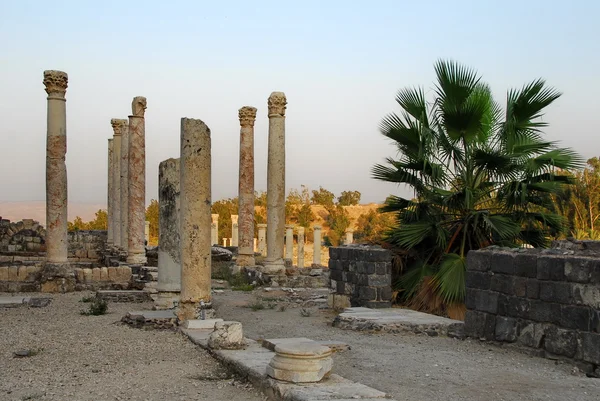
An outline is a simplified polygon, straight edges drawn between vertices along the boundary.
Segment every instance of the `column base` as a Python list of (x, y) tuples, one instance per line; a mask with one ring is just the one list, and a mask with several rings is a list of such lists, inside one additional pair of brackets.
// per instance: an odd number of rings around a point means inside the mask
[(129, 253), (127, 256), (126, 262), (130, 264), (137, 264), (144, 265), (147, 263), (147, 259), (145, 255), (146, 254), (135, 254)]
[(273, 275), (277, 275), (284, 274), (285, 272), (285, 263), (283, 259), (279, 259), (271, 260), (268, 259), (264, 261), (264, 266), (261, 266), (261, 269), (262, 273)]
[(74, 291), (76, 282), (74, 271), (68, 262), (46, 262), (43, 267), (40, 273), (39, 278), (41, 285), (41, 292), (50, 293), (65, 293)]
[(179, 322), (183, 322), (189, 320), (208, 319), (212, 319), (216, 316), (216, 312), (212, 307), (212, 302), (208, 303), (204, 303), (203, 306), (200, 302), (186, 301), (180, 301), (176, 313)]
[(160, 289), (156, 300), (154, 304), (154, 310), (159, 310), (172, 309), (176, 308), (179, 304), (180, 296), (180, 292), (174, 292), (160, 291)]

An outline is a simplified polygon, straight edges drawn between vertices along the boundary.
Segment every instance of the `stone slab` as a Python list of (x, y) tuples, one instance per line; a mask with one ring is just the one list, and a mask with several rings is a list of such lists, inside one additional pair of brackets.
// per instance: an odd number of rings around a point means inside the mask
[(381, 331), (397, 333), (404, 332), (425, 333), (431, 335), (447, 335), (463, 331), (456, 328), (464, 326), (464, 322), (424, 313), (408, 309), (395, 308), (373, 309), (362, 307), (352, 307), (346, 309), (334, 319), (333, 326), (345, 329), (361, 331), (365, 330), (370, 331)]
[(214, 329), (215, 323), (219, 322), (223, 322), (223, 319), (216, 318), (218, 319), (203, 319), (205, 320), (197, 319), (191, 319), (187, 320), (183, 323), (182, 327), (186, 329)]
[(4, 297), (0, 297), (0, 307), (15, 307), (24, 305), (28, 303), (29, 297), (6, 296), (4, 296)]
[(147, 320), (158, 319), (169, 319), (176, 318), (174, 311), (170, 310), (159, 310), (155, 311), (136, 311), (128, 312), (129, 317), (141, 317)]
[(282, 345), (302, 343), (317, 344), (317, 342), (307, 338), (302, 337), (298, 338), (288, 338), (266, 339), (262, 340), (262, 346), (274, 352), (277, 345)]
[(147, 291), (141, 290), (100, 290), (96, 292), (96, 297), (103, 300), (113, 302), (124, 302), (141, 303), (151, 301), (150, 295)]

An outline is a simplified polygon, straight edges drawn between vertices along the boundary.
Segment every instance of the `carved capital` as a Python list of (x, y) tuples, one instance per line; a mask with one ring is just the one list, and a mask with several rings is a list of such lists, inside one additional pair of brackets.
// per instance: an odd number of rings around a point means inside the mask
[(243, 127), (253, 127), (255, 122), (257, 110), (256, 108), (249, 106), (245, 106), (240, 109), (239, 110), (239, 117), (240, 125)]
[(135, 96), (132, 102), (132, 114), (133, 116), (144, 117), (145, 111), (147, 107), (147, 101), (145, 97), (141, 96)]
[(48, 95), (52, 95), (57, 96), (64, 97), (65, 95), (68, 84), (68, 77), (67, 73), (61, 71), (51, 70), (47, 70), (43, 72), (44, 76), (43, 83), (45, 85), (45, 89)]
[(273, 92), (268, 99), (268, 106), (269, 116), (276, 115), (285, 116), (285, 111), (287, 102), (285, 94), (282, 92)]
[(128, 124), (128, 120), (124, 119), (118, 119), (115, 118), (111, 119), (111, 125), (113, 129), (114, 135), (114, 136), (118, 136), (122, 134), (123, 130), (124, 127)]

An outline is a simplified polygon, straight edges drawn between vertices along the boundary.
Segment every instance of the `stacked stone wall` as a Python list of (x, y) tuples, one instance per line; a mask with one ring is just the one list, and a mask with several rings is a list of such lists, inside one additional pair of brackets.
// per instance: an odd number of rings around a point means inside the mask
[(38, 222), (28, 218), (18, 222), (12, 222), (7, 219), (0, 218), (0, 253), (10, 253), (21, 252), (34, 253), (45, 252), (45, 230)]
[(334, 247), (329, 248), (330, 293), (329, 306), (336, 308), (341, 308), (349, 306), (359, 306), (371, 308), (382, 308), (391, 307), (392, 292), (391, 287), (391, 252), (380, 247), (352, 245), (348, 246)]
[(592, 371), (600, 365), (600, 254), (582, 243), (554, 243), (555, 249), (542, 250), (530, 249), (509, 250), (495, 248), (469, 252), (467, 259), (465, 335), (481, 339), (511, 343), (535, 349), (541, 356), (574, 359)]

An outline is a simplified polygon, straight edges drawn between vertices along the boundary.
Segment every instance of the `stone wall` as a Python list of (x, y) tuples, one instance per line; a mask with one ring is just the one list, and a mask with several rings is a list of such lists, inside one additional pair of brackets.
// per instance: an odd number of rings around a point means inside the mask
[(76, 261), (95, 261), (103, 265), (103, 257), (107, 250), (107, 230), (81, 230), (68, 232), (68, 254), (69, 260)]
[(18, 222), (14, 222), (0, 217), (0, 253), (19, 252), (27, 252), (32, 253), (45, 252), (45, 230), (38, 222), (31, 219), (25, 219)]
[(342, 308), (352, 306), (361, 306), (371, 308), (384, 308), (391, 307), (391, 252), (380, 247), (356, 245), (333, 247), (329, 248), (330, 291), (329, 304), (331, 308)]
[(467, 259), (465, 335), (482, 339), (511, 343), (535, 349), (540, 356), (574, 359), (589, 372), (600, 366), (600, 254), (582, 243), (578, 245), (557, 243), (554, 246), (564, 249), (523, 249), (513, 250), (494, 247), (469, 252)]

